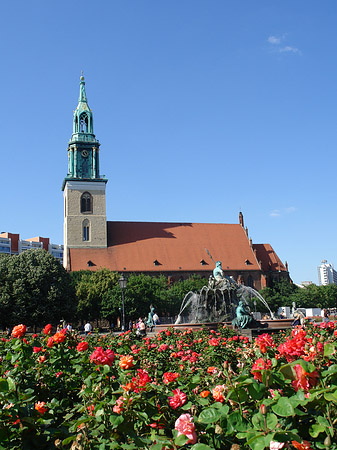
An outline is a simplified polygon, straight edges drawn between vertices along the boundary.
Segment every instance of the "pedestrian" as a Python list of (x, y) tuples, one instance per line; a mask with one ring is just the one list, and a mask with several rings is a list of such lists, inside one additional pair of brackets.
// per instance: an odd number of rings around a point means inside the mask
[(85, 335), (87, 336), (92, 330), (92, 324), (91, 326), (90, 322), (87, 322), (84, 327)]
[(139, 318), (139, 327), (138, 325), (139, 335), (142, 336), (146, 336), (146, 326), (142, 318)]
[(323, 320), (325, 323), (329, 322), (329, 313), (327, 309), (323, 309)]
[(153, 316), (153, 321), (155, 329), (157, 325), (158, 324), (160, 323), (159, 317), (156, 312)]

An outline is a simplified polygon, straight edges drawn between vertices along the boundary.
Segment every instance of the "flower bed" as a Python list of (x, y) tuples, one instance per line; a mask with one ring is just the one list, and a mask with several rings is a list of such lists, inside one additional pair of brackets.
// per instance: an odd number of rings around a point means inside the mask
[(265, 449), (296, 448), (300, 450), (337, 448), (336, 426), (337, 418), (337, 388), (336, 331), (333, 322), (316, 326), (312, 325), (273, 335), (263, 334), (252, 342), (228, 329), (191, 331), (179, 331), (172, 329), (159, 333), (156, 337), (139, 340), (130, 332), (116, 336), (89, 335), (85, 338), (64, 332), (53, 334), (50, 326), (46, 326), (42, 334), (25, 337), (25, 325), (14, 327), (12, 338), (0, 340), (1, 373), (0, 386), (0, 449), (121, 449), (150, 449), (154, 450), (184, 448), (196, 450), (219, 449)]

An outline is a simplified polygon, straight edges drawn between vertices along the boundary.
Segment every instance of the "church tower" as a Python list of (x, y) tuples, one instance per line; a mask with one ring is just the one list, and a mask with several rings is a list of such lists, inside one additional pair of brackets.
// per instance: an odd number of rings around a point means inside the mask
[(68, 145), (68, 172), (63, 182), (62, 189), (64, 193), (64, 266), (67, 270), (69, 266), (69, 248), (107, 248), (107, 235), (106, 206), (105, 194), (107, 179), (99, 174), (99, 142), (96, 138), (93, 131), (93, 115), (87, 101), (83, 73), (80, 79), (80, 92), (78, 105), (73, 115), (73, 133)]

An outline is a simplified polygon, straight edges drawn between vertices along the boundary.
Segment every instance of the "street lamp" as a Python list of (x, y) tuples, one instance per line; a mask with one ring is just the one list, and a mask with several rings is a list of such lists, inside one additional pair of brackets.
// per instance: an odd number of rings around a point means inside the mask
[(122, 291), (122, 330), (124, 333), (125, 329), (125, 306), (124, 295), (124, 291), (127, 285), (127, 280), (124, 274), (125, 273), (122, 273), (119, 279), (119, 283), (121, 291)]

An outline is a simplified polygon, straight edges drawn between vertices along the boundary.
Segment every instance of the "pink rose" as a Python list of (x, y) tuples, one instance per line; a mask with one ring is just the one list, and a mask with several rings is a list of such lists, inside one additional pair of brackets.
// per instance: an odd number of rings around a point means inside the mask
[(285, 444), (283, 441), (282, 443), (275, 441), (271, 441), (270, 444), (270, 450), (279, 450), (283, 448)]
[(180, 389), (176, 389), (172, 391), (174, 395), (173, 397), (169, 397), (169, 403), (172, 408), (172, 409), (176, 409), (181, 406), (186, 402), (187, 398), (186, 394), (179, 390)]
[(109, 349), (108, 348), (105, 352), (101, 347), (96, 347), (94, 352), (92, 353), (90, 357), (90, 361), (93, 362), (98, 365), (107, 365), (111, 366), (115, 358), (115, 356), (114, 352)]
[(162, 344), (161, 344), (158, 349), (159, 352), (166, 351), (168, 348), (168, 344), (164, 344), (166, 343)]
[(195, 426), (193, 422), (193, 418), (190, 414), (186, 413), (188, 414), (183, 414), (176, 420), (175, 424), (175, 428), (178, 432), (178, 436), (182, 434), (189, 438), (187, 444), (195, 444), (197, 440), (197, 436), (195, 430)]

